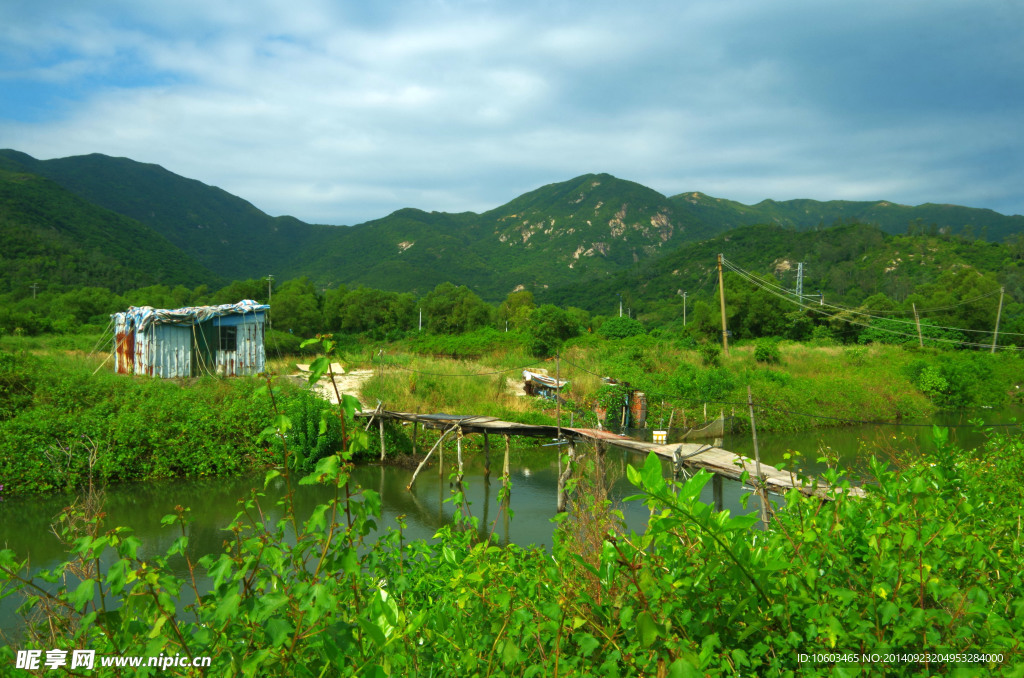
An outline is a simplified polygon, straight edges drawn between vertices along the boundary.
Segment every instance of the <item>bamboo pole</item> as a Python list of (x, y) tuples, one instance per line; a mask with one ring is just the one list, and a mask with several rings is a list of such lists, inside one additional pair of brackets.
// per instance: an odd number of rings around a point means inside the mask
[(1001, 311), (1003, 304), (1004, 293), (1005, 287), (1000, 287), (1000, 297), (995, 326), (991, 353), (995, 352), (997, 344), (997, 340), (1001, 315)]
[(510, 467), (509, 463), (510, 449), (510, 435), (506, 433), (507, 434), (503, 434), (505, 444), (505, 448), (502, 479), (503, 487), (507, 488), (510, 480)]
[[(456, 428), (453, 426), (447, 430), (440, 436), (438, 440), (418, 466), (414, 473), (412, 478), (407, 486), (407, 490), (411, 490), (416, 478), (429, 459), (432, 454), (442, 443), (444, 439), (450, 432)], [(439, 458), (443, 460), (443, 455), (439, 455)]]
[(722, 254), (718, 254), (717, 264), (719, 281), (720, 295), (722, 330), (722, 339), (723, 353), (728, 357), (728, 337), (726, 321), (726, 309), (724, 295), (724, 288), (722, 263), (723, 259)]
[(919, 348), (923, 348), (923, 341), (921, 329), (919, 316), (916, 308), (916, 304), (912, 302), (912, 306), (914, 314), (917, 332), (919, 340)]
[(459, 427), (457, 433), (456, 441), (457, 449), (458, 475), (457, 473), (457, 484), (461, 486), (464, 476), (462, 452), (462, 445), (463, 433), (461, 427)]
[(485, 463), (485, 484), (489, 484), (490, 470), (490, 449), (488, 432), (484, 430), (484, 441)]
[(566, 509), (566, 497), (565, 486), (572, 473), (572, 465), (575, 455), (575, 441), (569, 440), (567, 448), (567, 457), (565, 469), (560, 474), (558, 478), (557, 499), (556, 512), (564, 512)]
[(748, 384), (748, 406), (750, 414), (751, 425), (755, 458), (755, 468), (757, 476), (756, 486), (761, 500), (761, 520), (766, 528), (768, 524), (768, 507), (764, 480), (762, 476), (754, 413), (752, 399), (751, 387)]

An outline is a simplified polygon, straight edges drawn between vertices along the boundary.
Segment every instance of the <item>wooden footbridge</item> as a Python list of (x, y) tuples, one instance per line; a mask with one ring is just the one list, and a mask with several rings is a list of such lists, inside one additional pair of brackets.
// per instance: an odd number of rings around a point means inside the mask
[[(449, 434), (455, 433), (458, 453), (458, 477), (462, 478), (462, 437), (473, 434), (483, 434), (485, 452), (489, 470), (490, 447), (489, 434), (504, 436), (505, 448), (503, 477), (508, 477), (508, 458), (511, 435), (549, 439), (567, 445), (571, 464), (577, 443), (590, 443), (601, 449), (604, 444), (631, 450), (645, 455), (652, 452), (672, 462), (677, 474), (685, 468), (694, 470), (703, 469), (714, 475), (713, 490), (716, 509), (722, 506), (722, 478), (741, 480), (744, 473), (749, 472), (750, 481), (777, 495), (795, 489), (804, 494), (827, 500), (832, 498), (836, 490), (823, 482), (809, 483), (793, 474), (711, 445), (688, 443), (657, 444), (638, 440), (599, 429), (523, 424), (485, 416), (439, 414), (423, 414), (389, 411), (379, 407), (375, 411), (361, 413), (356, 416), (368, 419), (367, 428), (376, 420), (381, 430), (381, 460), (385, 458), (383, 426), (385, 420), (408, 422), (413, 425), (413, 447), (415, 453), (418, 427), (444, 431), (417, 468), (409, 484), (409, 490), (433, 453)], [(571, 465), (559, 474), (559, 510), (564, 507), (563, 487), (571, 471)], [(854, 495), (862, 495), (863, 491), (857, 488), (846, 490)]]

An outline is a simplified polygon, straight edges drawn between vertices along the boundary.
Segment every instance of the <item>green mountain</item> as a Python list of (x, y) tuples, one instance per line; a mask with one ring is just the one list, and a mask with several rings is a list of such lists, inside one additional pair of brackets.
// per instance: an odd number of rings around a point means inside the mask
[(159, 283), (193, 287), (203, 284), (217, 284), (223, 281), (147, 226), (124, 216), (89, 203), (53, 182), (37, 175), (0, 170), (0, 267), (5, 273), (0, 279), (0, 292), (21, 291), (34, 284), (42, 288), (84, 285), (106, 287), (118, 292)]
[(294, 261), (301, 261), (306, 251), (316, 251), (323, 239), (337, 230), (333, 227), (313, 226), (291, 217), (270, 217), (249, 203), (218, 188), (176, 175), (157, 165), (97, 154), (41, 161), (18, 151), (4, 150), (0, 152), (0, 169), (37, 174), (53, 180), (82, 199), (145, 224), (206, 267), (227, 279), (242, 279), (282, 272)]
[[(625, 281), (664, 275), (662, 270), (689, 270), (683, 259), (694, 251), (690, 246), (740, 227), (765, 223), (802, 232), (837, 223), (863, 222), (889, 234), (962, 235), (964, 240), (984, 239), (999, 241), (1024, 232), (1024, 217), (949, 205), (906, 206), (883, 202), (789, 200), (747, 205), (694, 192), (667, 197), (642, 185), (605, 174), (589, 174), (538, 188), (482, 214), (426, 212), (410, 208), (352, 227), (310, 225), (290, 217), (270, 217), (240, 198), (156, 166), (97, 154), (43, 161), (13, 150), (0, 151), (0, 169), (49, 178), (78, 198), (142, 223), (205, 267), (228, 279), (258, 278), (272, 272), (279, 281), (306, 275), (318, 285), (365, 285), (381, 289), (422, 294), (444, 281), (466, 285), (489, 301), (499, 301), (514, 289), (529, 289), (539, 296), (579, 306), (591, 304), (594, 290), (622, 291)], [(149, 245), (143, 238), (134, 249), (104, 248), (105, 254), (130, 269)], [(65, 236), (66, 247), (94, 248), (69, 230)], [(163, 276), (167, 263), (147, 267), (151, 278)], [(845, 242), (821, 244), (851, 250)], [(666, 278), (663, 292), (674, 286)]]
[(741, 226), (770, 223), (804, 230), (837, 222), (872, 224), (891, 234), (915, 233), (928, 234), (946, 233), (999, 242), (1014, 234), (1024, 231), (1024, 215), (1006, 216), (990, 210), (944, 204), (902, 205), (885, 201), (818, 201), (806, 199), (783, 201), (766, 200), (754, 205), (747, 205), (694, 192), (672, 196), (671, 200), (681, 211), (702, 222), (714, 225), (718, 232)]
[(410, 209), (400, 210), (387, 217), (344, 230), (317, 256), (309, 256), (304, 271), (313, 278), (334, 282), (359, 283), (391, 290), (425, 292), (444, 280), (467, 285), (486, 299), (499, 300), (518, 287), (540, 289), (605, 275), (666, 252), (689, 240), (688, 223), (676, 215), (674, 207), (664, 196), (648, 188), (604, 174), (592, 174), (537, 189), (486, 213), (431, 213)]
[[(724, 270), (726, 285), (754, 287), (728, 265), (758, 276), (771, 276), (778, 287), (792, 292), (796, 287), (797, 263), (804, 263), (803, 290), (810, 297), (823, 291), (826, 302), (852, 306), (879, 292), (898, 302), (928, 286), (947, 285), (951, 293), (955, 275), (963, 278), (954, 286), (972, 286), (985, 278), (990, 287), (1003, 284), (1010, 299), (1024, 299), (1024, 250), (1019, 243), (1007, 245), (944, 235), (893, 235), (867, 224), (844, 224), (801, 232), (774, 223), (739, 227), (711, 239), (685, 245), (642, 266), (594, 281), (567, 285), (536, 296), (539, 303), (579, 306), (595, 313), (610, 314), (617, 308), (619, 294), (633, 314), (662, 320), (681, 315), (682, 294), (686, 292), (691, 304), (701, 298), (716, 305), (718, 283), (717, 256), (721, 253), (727, 263)], [(965, 299), (973, 295), (965, 293), (954, 296)]]

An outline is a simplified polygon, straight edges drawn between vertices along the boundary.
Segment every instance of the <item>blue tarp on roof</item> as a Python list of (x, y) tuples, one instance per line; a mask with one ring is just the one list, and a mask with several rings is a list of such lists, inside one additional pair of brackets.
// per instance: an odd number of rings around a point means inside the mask
[(131, 307), (125, 312), (113, 315), (112, 317), (123, 316), (128, 327), (133, 327), (140, 331), (144, 331), (154, 324), (197, 325), (213, 318), (231, 315), (240, 315), (261, 313), (267, 311), (270, 307), (264, 304), (260, 304), (252, 300), (243, 300), (236, 303), (211, 306), (185, 307), (174, 309), (157, 309), (148, 306), (136, 307)]

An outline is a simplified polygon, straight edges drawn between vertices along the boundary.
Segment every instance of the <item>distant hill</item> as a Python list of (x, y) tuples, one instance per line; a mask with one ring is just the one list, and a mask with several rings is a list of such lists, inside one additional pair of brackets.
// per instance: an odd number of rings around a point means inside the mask
[(39, 284), (43, 290), (51, 285), (66, 286), (90, 285), (106, 287), (119, 292), (159, 283), (192, 287), (202, 284), (219, 284), (222, 280), (151, 229), (138, 222), (87, 202), (52, 181), (36, 175), (0, 170), (0, 267), (5, 273), (0, 279), (0, 293)]
[[(767, 200), (752, 206), (691, 191), (667, 197), (647, 187), (606, 174), (589, 174), (538, 188), (482, 214), (426, 212), (411, 207), (352, 227), (312, 225), (290, 217), (270, 217), (244, 200), (197, 181), (178, 176), (158, 166), (98, 154), (40, 161), (18, 151), (0, 151), (0, 169), (49, 178), (81, 199), (143, 223), (213, 273), (229, 279), (258, 278), (272, 273), (278, 281), (306, 275), (319, 285), (360, 285), (423, 294), (445, 280), (468, 286), (489, 301), (499, 301), (515, 289), (530, 289), (539, 297), (564, 298), (574, 305), (585, 305), (589, 292), (624, 277), (646, 275), (691, 250), (684, 247), (741, 227), (765, 223), (802, 232), (840, 223), (864, 222), (892, 234), (962, 234), (965, 240), (985, 238), (996, 242), (1024, 231), (1024, 217), (949, 205), (904, 206), (886, 202)], [(107, 248), (106, 253), (127, 267), (138, 252)], [(150, 268), (156, 277), (165, 267)]]
[(819, 201), (804, 199), (783, 201), (765, 200), (752, 206), (713, 197), (697, 192), (672, 195), (671, 200), (679, 210), (694, 219), (710, 224), (719, 232), (742, 226), (770, 223), (804, 230), (838, 222), (872, 224), (891, 234), (919, 233), (926, 234), (946, 233), (999, 242), (1016, 233), (1024, 231), (1024, 215), (1006, 216), (990, 210), (943, 204), (902, 205), (885, 201)]
[(206, 267), (227, 279), (242, 279), (280, 272), (308, 251), (315, 251), (321, 239), (337, 229), (331, 227), (310, 225), (290, 217), (270, 217), (249, 203), (218, 188), (176, 175), (159, 166), (97, 154), (41, 161), (18, 151), (4, 150), (0, 152), (0, 169), (37, 174), (51, 179), (84, 200), (144, 223)]
[[(991, 275), (1006, 283), (1007, 294), (1015, 298), (1024, 297), (1024, 248), (952, 236), (889, 235), (876, 226), (863, 224), (845, 224), (802, 231), (772, 223), (739, 227), (711, 239), (687, 244), (642, 266), (593, 281), (562, 286), (537, 296), (538, 302), (580, 306), (595, 313), (613, 313), (619, 293), (635, 315), (659, 317), (667, 313), (673, 317), (681, 315), (682, 293), (686, 292), (691, 300), (712, 298), (717, 292), (717, 254), (752, 274), (773, 274), (780, 288), (795, 289), (797, 263), (805, 263), (804, 292), (811, 296), (822, 290), (830, 303), (853, 304), (879, 292), (901, 301), (919, 286), (937, 282), (944, 273), (969, 270), (973, 276)], [(736, 274), (726, 271), (727, 280)]]

